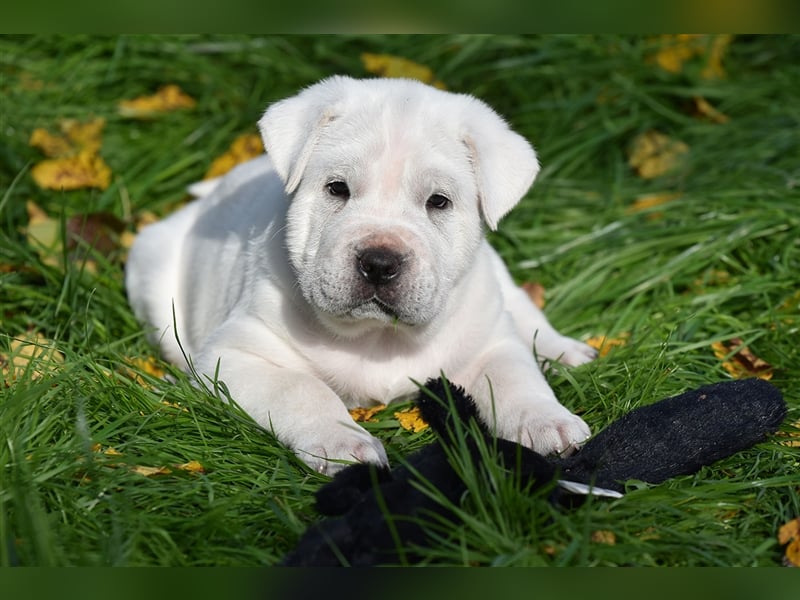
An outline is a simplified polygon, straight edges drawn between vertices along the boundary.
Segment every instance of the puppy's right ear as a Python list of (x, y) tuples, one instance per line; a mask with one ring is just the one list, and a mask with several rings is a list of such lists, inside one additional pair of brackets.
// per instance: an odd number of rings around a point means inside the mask
[(300, 94), (270, 105), (258, 123), (265, 149), (283, 182), (287, 193), (292, 193), (298, 185), (319, 136), (326, 126), (337, 117), (344, 93), (343, 88), (351, 78), (336, 76), (324, 80), (304, 90)]

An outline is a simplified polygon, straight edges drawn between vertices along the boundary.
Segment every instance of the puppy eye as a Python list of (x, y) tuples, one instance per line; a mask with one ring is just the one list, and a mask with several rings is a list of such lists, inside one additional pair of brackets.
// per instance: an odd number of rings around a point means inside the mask
[(439, 210), (447, 208), (450, 204), (450, 200), (446, 197), (440, 194), (433, 194), (427, 201), (426, 206), (429, 208), (437, 209)]
[(327, 190), (330, 195), (341, 198), (345, 199), (349, 199), (350, 195), (350, 190), (346, 183), (342, 181), (332, 181), (326, 185)]

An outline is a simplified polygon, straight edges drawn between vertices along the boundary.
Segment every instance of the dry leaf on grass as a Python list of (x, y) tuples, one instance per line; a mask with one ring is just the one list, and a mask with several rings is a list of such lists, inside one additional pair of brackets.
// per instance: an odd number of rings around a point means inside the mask
[[(96, 266), (93, 261), (87, 258), (89, 253), (97, 253), (107, 258), (111, 258), (115, 251), (121, 248), (121, 237), (126, 224), (111, 213), (99, 212), (75, 215), (66, 219), (65, 226), (67, 238), (66, 248), (71, 260), (79, 261), (91, 272), (96, 272)], [(26, 205), (29, 221), (24, 231), (30, 245), (36, 249), (43, 263), (62, 268), (63, 250), (62, 226), (60, 221), (51, 217), (31, 200)]]
[(64, 362), (64, 355), (56, 349), (55, 344), (40, 333), (30, 331), (19, 338), (11, 339), (8, 355), (0, 355), (0, 361), (4, 382), (8, 385), (28, 374), (33, 380), (54, 374)]
[(67, 249), (72, 252), (72, 259), (76, 258), (75, 251), (88, 249), (103, 256), (108, 258), (121, 247), (121, 236), (126, 226), (124, 222), (113, 214), (106, 212), (95, 212), (91, 213), (74, 215), (66, 220)]
[(719, 124), (723, 124), (729, 122), (729, 117), (714, 107), (705, 99), (701, 97), (694, 97), (693, 100), (694, 105), (693, 110), (695, 116), (705, 118)]
[(233, 167), (264, 153), (264, 148), (261, 138), (257, 134), (247, 133), (239, 136), (233, 141), (229, 148), (225, 153), (214, 160), (205, 175), (203, 179), (211, 179), (222, 175), (230, 171)]
[(349, 413), (355, 422), (374, 422), (373, 416), (387, 407), (382, 404), (371, 407), (359, 407), (349, 410)]
[(173, 471), (167, 467), (163, 466), (159, 467), (154, 467), (137, 465), (131, 467), (131, 471), (138, 474), (142, 475), (146, 477), (151, 477), (156, 475), (160, 475), (169, 474)]
[(48, 215), (36, 204), (32, 201), (27, 201), (26, 206), (29, 220), (24, 232), (30, 245), (35, 248), (43, 263), (52, 266), (61, 266), (62, 248), (61, 230), (60, 223)]
[(597, 530), (591, 533), (591, 541), (597, 543), (607, 545), (616, 545), (616, 537), (613, 531), (607, 530)]
[(677, 74), (683, 72), (687, 64), (697, 59), (702, 61), (702, 68), (699, 73), (700, 77), (707, 80), (720, 79), (726, 75), (722, 64), (723, 59), (734, 36), (727, 34), (713, 35), (691, 34), (678, 34), (676, 35), (662, 35), (659, 39), (659, 48), (653, 57), (654, 62), (665, 71)]
[(142, 96), (128, 100), (121, 100), (118, 104), (118, 112), (124, 117), (140, 119), (149, 119), (171, 111), (193, 108), (196, 104), (195, 100), (183, 92), (179, 86), (171, 84), (160, 87), (155, 94)]
[(604, 357), (615, 347), (620, 346), (624, 346), (627, 342), (629, 335), (628, 333), (622, 333), (617, 337), (609, 337), (602, 335), (598, 336), (594, 336), (586, 340), (586, 344), (599, 351), (599, 357)]
[(792, 423), (791, 424), (792, 431), (785, 432), (781, 431), (777, 432), (777, 436), (785, 438), (789, 438), (780, 442), (782, 445), (796, 448), (800, 448), (800, 420)]
[(428, 67), (402, 57), (384, 54), (362, 53), (361, 57), (362, 63), (367, 71), (382, 77), (393, 78), (406, 78), (415, 79), (440, 89), (446, 89), (446, 86), (441, 81), (437, 80), (432, 70)]
[[(137, 369), (155, 378), (163, 378), (166, 373), (161, 367), (159, 361), (155, 357), (149, 356), (147, 357), (135, 357), (126, 359), (126, 362)], [(126, 370), (128, 375), (139, 383), (144, 383), (140, 376), (132, 371)]]
[(201, 463), (195, 460), (175, 466), (181, 470), (193, 473), (205, 473), (205, 469)]
[(91, 150), (85, 150), (74, 156), (50, 159), (39, 162), (31, 170), (31, 175), (38, 186), (44, 189), (63, 190), (72, 190), (84, 188), (97, 188), (103, 190), (110, 186), (111, 176), (111, 170), (101, 157)]
[[(155, 467), (139, 465), (129, 467), (132, 472), (148, 477), (159, 475), (164, 475), (172, 473), (172, 468), (165, 466), (161, 466)], [(205, 473), (205, 468), (199, 461), (193, 460), (182, 464), (172, 465), (177, 469), (191, 473)], [(124, 455), (112, 447), (103, 448), (101, 444), (95, 443), (92, 447), (92, 451), (96, 453), (101, 453), (106, 456), (119, 457)], [(119, 467), (121, 463), (110, 463), (105, 466), (115, 467)]]
[(788, 522), (781, 526), (778, 532), (778, 540), (781, 545), (786, 545), (784, 557), (784, 562), (787, 566), (800, 567), (800, 516)]
[[(164, 475), (172, 473), (172, 468), (165, 466), (154, 467), (137, 465), (130, 468), (132, 471), (141, 475), (148, 477), (159, 475)], [(193, 460), (182, 464), (174, 465), (174, 468), (191, 473), (205, 473), (205, 469), (201, 463)]]
[(49, 158), (38, 163), (31, 169), (31, 175), (38, 186), (44, 189), (65, 190), (72, 190), (84, 188), (93, 188), (106, 189), (111, 183), (111, 170), (98, 153), (102, 144), (101, 134), (106, 122), (101, 117), (86, 122), (81, 122), (74, 119), (63, 119), (58, 123), (62, 135), (55, 135), (42, 128), (35, 129), (30, 136), (29, 145), (38, 148)]
[(419, 408), (415, 407), (395, 412), (392, 414), (398, 421), (403, 429), (416, 433), (429, 427), (429, 425), (422, 419)]
[(680, 164), (680, 160), (688, 153), (689, 147), (684, 143), (655, 130), (649, 130), (637, 136), (633, 141), (628, 152), (628, 162), (641, 178), (652, 179), (672, 171)]
[[(669, 192), (663, 192), (661, 193), (656, 193), (639, 196), (625, 211), (629, 214), (633, 214), (649, 210), (656, 206), (660, 206), (675, 200), (681, 196), (679, 193)], [(655, 219), (663, 217), (663, 213), (657, 211), (648, 213), (647, 217), (650, 219)]]
[(63, 119), (59, 121), (60, 135), (54, 134), (43, 128), (38, 128), (33, 131), (29, 141), (29, 146), (40, 149), (45, 156), (51, 158), (57, 158), (73, 156), (85, 151), (96, 153), (102, 145), (102, 134), (106, 121), (102, 117), (83, 122), (73, 119)]
[(741, 338), (733, 338), (725, 342), (714, 342), (711, 346), (716, 357), (723, 361), (722, 365), (729, 374), (736, 379), (754, 376), (766, 380), (771, 380), (773, 372), (773, 366), (755, 355), (744, 343)]
[(122, 456), (123, 454), (112, 447), (108, 447), (104, 449), (100, 443), (95, 443), (92, 447), (92, 451), (96, 453), (101, 453), (107, 456)]

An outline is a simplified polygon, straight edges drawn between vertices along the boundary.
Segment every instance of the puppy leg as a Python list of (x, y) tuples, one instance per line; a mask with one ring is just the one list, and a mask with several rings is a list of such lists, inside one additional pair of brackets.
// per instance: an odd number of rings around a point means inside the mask
[(501, 438), (519, 443), (542, 454), (557, 453), (570, 453), (581, 445), (590, 435), (590, 430), (584, 421), (559, 403), (528, 348), (519, 340), (512, 336), (500, 340), (474, 362), (469, 369), (453, 378), (454, 383), (460, 383), (474, 399), (480, 415), (491, 431)]
[(557, 360), (568, 366), (577, 366), (588, 362), (597, 357), (597, 351), (581, 341), (560, 334), (549, 322), (544, 314), (531, 300), (525, 291), (515, 284), (506, 267), (496, 252), (492, 251), (494, 271), (502, 294), (505, 308), (510, 314), (518, 333), (529, 348), (534, 348), (537, 355), (543, 359)]
[(213, 373), (216, 367), (216, 356), (223, 356), (219, 363), (219, 378), (227, 387), (233, 400), (260, 425), (274, 434), (276, 438), (290, 449), (313, 470), (330, 475), (353, 462), (362, 462), (384, 465), (388, 464), (386, 453), (380, 441), (354, 422), (339, 397), (320, 380), (306, 373), (276, 366), (263, 358), (236, 348), (215, 348), (198, 359), (198, 372)]

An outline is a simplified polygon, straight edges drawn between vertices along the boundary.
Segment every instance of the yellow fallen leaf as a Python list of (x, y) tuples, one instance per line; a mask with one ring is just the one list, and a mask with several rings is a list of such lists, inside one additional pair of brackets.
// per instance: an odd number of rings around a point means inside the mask
[(111, 170), (101, 157), (91, 150), (85, 150), (74, 156), (44, 160), (34, 166), (30, 172), (34, 180), (42, 189), (65, 190), (72, 190), (84, 188), (97, 188), (104, 190), (109, 186), (111, 179)]
[(800, 421), (796, 421), (790, 425), (794, 428), (794, 431), (786, 432), (781, 431), (777, 433), (778, 436), (788, 438), (784, 441), (781, 441), (781, 444), (785, 446), (798, 448), (800, 445)]
[(546, 544), (541, 547), (543, 552), (549, 556), (553, 556), (560, 550), (554, 545), (550, 544)]
[(629, 334), (626, 333), (622, 333), (619, 337), (611, 338), (603, 335), (591, 337), (586, 340), (586, 344), (597, 350), (598, 350), (600, 357), (605, 357), (614, 347), (626, 345)]
[(56, 349), (54, 343), (38, 332), (29, 332), (20, 338), (11, 339), (9, 354), (6, 356), (0, 355), (0, 360), (4, 381), (8, 384), (22, 377), (27, 373), (34, 380), (55, 373), (64, 362), (64, 355)]
[(411, 431), (415, 433), (424, 430), (430, 426), (421, 418), (420, 410), (416, 407), (412, 408), (394, 412), (393, 415), (398, 421), (403, 429)]
[[(663, 205), (680, 197), (680, 193), (666, 192), (648, 194), (637, 197), (635, 201), (627, 208), (626, 213), (633, 214), (645, 211), (657, 206)], [(660, 212), (652, 212), (647, 215), (650, 219), (660, 218), (664, 214)]]
[(52, 157), (61, 157), (70, 155), (74, 152), (74, 148), (70, 142), (63, 136), (52, 134), (43, 128), (36, 128), (32, 133), (29, 141), (29, 145), (40, 150), (45, 156)]
[(714, 342), (711, 346), (716, 357), (722, 361), (722, 366), (735, 379), (745, 378), (754, 376), (767, 381), (772, 378), (773, 366), (753, 354), (740, 338), (733, 338), (725, 342)]
[(373, 416), (377, 413), (384, 410), (387, 406), (381, 404), (371, 407), (359, 407), (349, 410), (349, 413), (356, 422), (363, 422), (374, 421)]
[(633, 141), (628, 153), (628, 163), (637, 173), (641, 177), (645, 179), (655, 178), (671, 171), (677, 167), (681, 158), (688, 152), (689, 148), (685, 143), (675, 140), (664, 134), (655, 130), (650, 130), (637, 136)]
[(407, 59), (392, 55), (382, 54), (362, 53), (361, 58), (364, 68), (369, 72), (383, 77), (392, 78), (404, 78), (415, 79), (431, 85), (440, 89), (446, 89), (446, 86), (440, 81), (436, 80), (435, 76), (432, 70), (428, 67)]
[(729, 34), (721, 34), (713, 37), (710, 50), (707, 64), (701, 73), (701, 77), (708, 80), (725, 78), (725, 72), (722, 64), (722, 60), (734, 36)]
[(176, 402), (172, 402), (165, 400), (161, 400), (161, 404), (168, 407), (177, 409), (182, 411), (183, 412), (189, 412), (187, 408)]
[(43, 263), (52, 266), (58, 267), (62, 266), (62, 250), (63, 246), (61, 233), (62, 233), (60, 222), (52, 218), (35, 203), (29, 200), (25, 203), (29, 220), (27, 226), (23, 230), (30, 245), (35, 248)]
[(607, 545), (615, 545), (616, 541), (616, 537), (613, 531), (607, 530), (597, 530), (591, 533), (591, 541), (597, 543)]
[[(166, 466), (154, 467), (138, 465), (131, 467), (131, 471), (146, 477), (150, 477), (158, 475), (164, 475), (172, 473), (172, 469)], [(193, 460), (183, 464), (175, 465), (175, 468), (192, 473), (204, 473), (205, 469), (201, 463)]]
[(225, 153), (214, 160), (205, 175), (203, 179), (209, 179), (223, 175), (237, 165), (258, 156), (264, 152), (263, 144), (261, 139), (257, 134), (247, 133), (239, 136), (233, 141), (229, 148)]
[(118, 104), (118, 112), (124, 117), (144, 119), (155, 117), (160, 114), (177, 110), (193, 108), (196, 104), (195, 100), (183, 92), (179, 86), (172, 84), (161, 86), (154, 95), (142, 96), (128, 100), (121, 100)]
[(156, 378), (163, 378), (166, 373), (161, 367), (159, 361), (155, 357), (149, 356), (147, 357), (138, 357), (130, 358), (127, 362), (142, 371)]
[(105, 126), (106, 122), (104, 118), (96, 118), (89, 121), (83, 122), (73, 119), (64, 119), (60, 121), (60, 127), (62, 131), (76, 149), (82, 151), (86, 150), (98, 152), (102, 144), (102, 132)]
[(140, 386), (150, 389), (151, 385), (139, 374), (142, 372), (155, 378), (160, 379), (164, 377), (166, 373), (161, 367), (159, 361), (155, 357), (149, 356), (147, 357), (139, 357), (127, 358), (125, 361), (129, 367), (133, 367), (133, 369), (123, 367), (118, 370), (131, 379)]
[(47, 156), (53, 158), (58, 158), (76, 155), (82, 151), (87, 151), (95, 153), (99, 150), (102, 144), (101, 134), (106, 122), (104, 118), (97, 118), (84, 122), (73, 119), (63, 119), (58, 123), (63, 135), (55, 135), (42, 128), (37, 128), (32, 133), (28, 145), (38, 148)]
[(784, 558), (784, 564), (794, 567), (800, 567), (800, 538), (796, 538), (786, 547)]
[(785, 545), (794, 539), (800, 538), (800, 516), (786, 523), (779, 528), (778, 536), (778, 540), (781, 545)]
[(700, 60), (706, 58), (705, 63), (699, 74), (701, 78), (709, 80), (724, 78), (725, 74), (722, 61), (729, 45), (733, 41), (733, 36), (728, 34), (713, 35), (691, 34), (678, 34), (676, 35), (662, 35), (659, 39), (659, 48), (654, 57), (655, 62), (659, 67), (668, 72), (677, 74), (683, 72), (685, 65), (696, 58)]
[(800, 516), (786, 523), (780, 527), (778, 534), (778, 540), (781, 545), (787, 545), (784, 557), (784, 563), (788, 566), (800, 567)]
[(193, 460), (179, 465), (176, 464), (177, 468), (188, 472), (197, 473), (205, 473), (205, 469), (201, 463), (195, 460)]
[(697, 42), (699, 36), (694, 34), (678, 34), (676, 35), (664, 35), (660, 37), (661, 45), (655, 56), (655, 61), (662, 69), (671, 73), (681, 73), (685, 62), (697, 55), (702, 53), (701, 47)]
[(161, 466), (161, 467), (138, 466), (134, 466), (130, 468), (132, 472), (148, 477), (159, 475), (168, 474), (172, 472), (168, 467)]
[(701, 97), (694, 97), (693, 99), (695, 114), (698, 116), (704, 117), (714, 122), (721, 124), (727, 123), (729, 121), (729, 117), (714, 107), (705, 99)]

